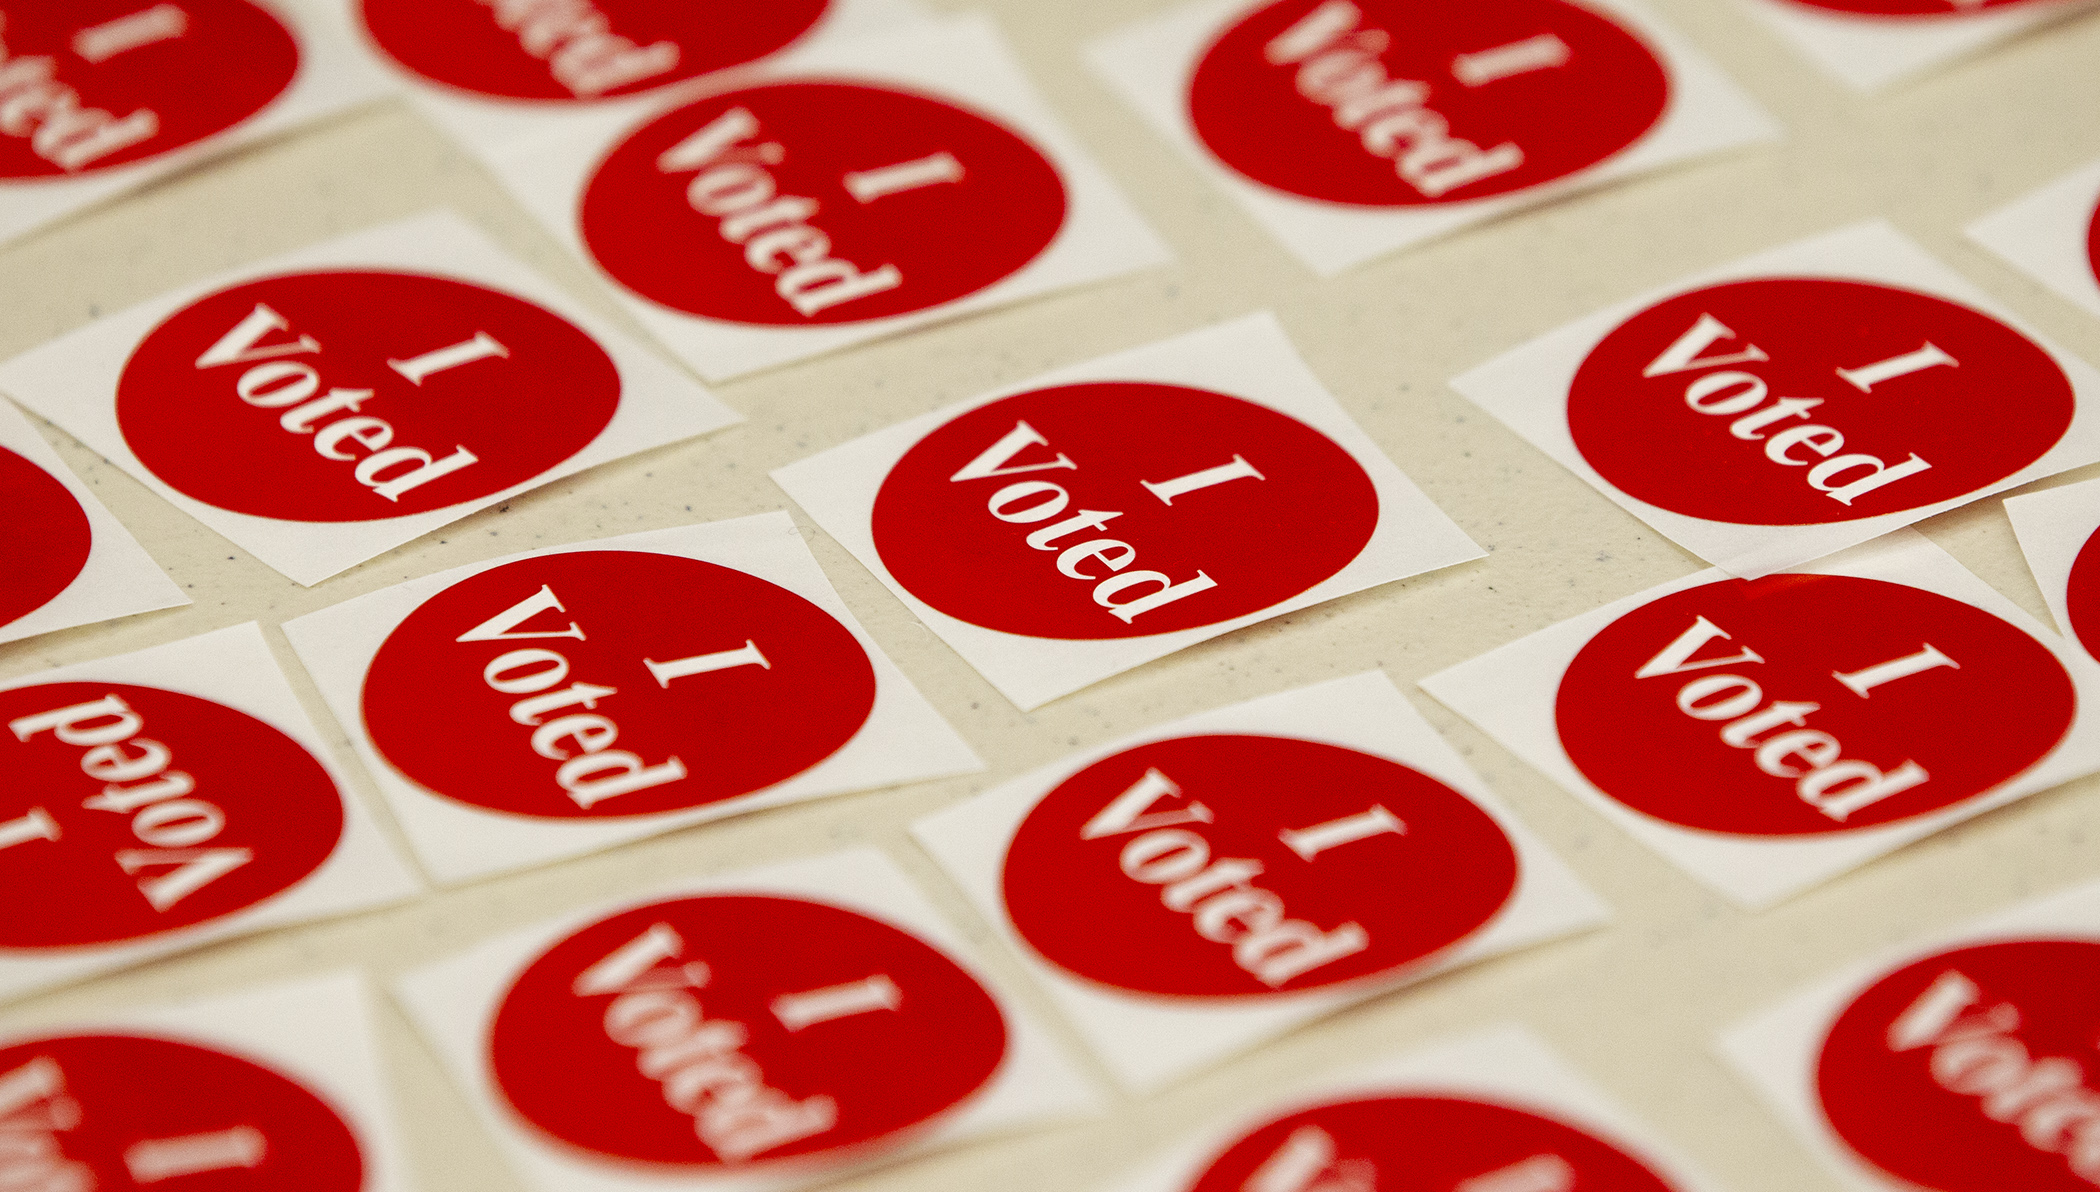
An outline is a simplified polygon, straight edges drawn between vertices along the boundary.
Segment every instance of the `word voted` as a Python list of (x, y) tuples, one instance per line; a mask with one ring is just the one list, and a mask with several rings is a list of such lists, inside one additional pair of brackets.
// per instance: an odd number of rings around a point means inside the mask
[[(358, 413), (376, 395), (373, 389), (332, 388), (317, 398), (323, 382), (316, 367), (286, 357), (322, 353), (322, 345), (309, 334), (267, 345), (261, 341), (270, 334), (291, 331), (289, 321), (267, 304), (259, 303), (193, 363), (199, 372), (231, 365), (250, 365), (234, 383), (235, 394), (248, 405), (265, 410), (284, 410), (278, 425), (289, 434), (312, 436), (311, 448), (325, 459), (349, 462), (368, 451), (351, 472), (355, 480), (385, 500), (397, 503), (404, 494), (480, 461), (463, 445), (441, 460), (419, 447), (392, 447), (396, 431), (386, 420)], [(434, 376), (475, 362), (510, 357), (509, 349), (484, 331), (468, 339), (406, 359), (389, 359), (387, 366), (419, 388)]]
[(2064, 1155), (2074, 1176), (2100, 1186), (2100, 1094), (2089, 1087), (2085, 1068), (2079, 1060), (2060, 1056), (2036, 1058), (2016, 1036), (2024, 1021), (2018, 1007), (2004, 1001), (1978, 1010), (1983, 994), (1975, 982), (1960, 972), (1949, 968), (1888, 1026), (1886, 1044), (1894, 1054), (1928, 1049), (1928, 1072), (1935, 1085), (1958, 1096), (1976, 1098), (1978, 1111), (1991, 1121), (2014, 1124), (2023, 1142), (2041, 1153)]
[[(1204, 570), (1178, 584), (1168, 574), (1155, 570), (1125, 571), (1137, 559), (1137, 548), (1119, 539), (1099, 537), (1060, 547), (1056, 543), (1083, 529), (1103, 530), (1109, 521), (1124, 516), (1121, 511), (1083, 510), (1026, 535), (1025, 544), (1036, 551), (1059, 551), (1054, 568), (1065, 577), (1095, 584), (1091, 599), (1119, 620), (1131, 625), (1138, 616), (1219, 586)], [(1027, 422), (1017, 421), (1014, 428), (950, 477), (951, 484), (1054, 470), (1078, 470), (1079, 465), (1062, 452), (1048, 462), (1017, 464), (1013, 462), (1026, 448), (1049, 445), (1047, 439)], [(1047, 521), (1065, 512), (1072, 498), (1061, 485), (1039, 480), (1011, 482), (990, 495), (986, 509), (999, 521), (1023, 525)], [(1237, 453), (1230, 462), (1163, 481), (1139, 481), (1141, 487), (1166, 506), (1202, 490), (1241, 480), (1264, 481), (1264, 475)], [(1093, 562), (1102, 566), (1099, 575), (1085, 570)]]
[[(1809, 411), (1825, 404), (1822, 398), (1788, 397), (1764, 404), (1770, 392), (1767, 382), (1752, 373), (1722, 367), (1770, 360), (1769, 355), (1753, 343), (1726, 355), (1701, 356), (1722, 341), (1736, 338), (1735, 333), (1711, 314), (1701, 314), (1695, 323), (1642, 371), (1645, 379), (1710, 369), (1688, 383), (1683, 399), (1692, 410), (1714, 417), (1737, 417), (1729, 426), (1730, 436), (1745, 442), (1763, 442), (1763, 456), (1784, 468), (1810, 467), (1805, 477), (1809, 486), (1847, 507), (1864, 495), (1933, 467), (1913, 452), (1905, 462), (1891, 466), (1878, 456), (1862, 453), (1836, 454), (1845, 446), (1845, 435), (1831, 426), (1806, 422), (1775, 430), (1780, 424), (1807, 417)], [(1872, 394), (1878, 386), (1931, 369), (1960, 367), (1956, 359), (1928, 341), (1914, 350), (1852, 368), (1834, 367), (1834, 375), (1859, 393)]]
[[(0, 1076), (0, 1188), (30, 1192), (97, 1192), (99, 1184), (92, 1168), (64, 1154), (61, 1136), (82, 1126), (87, 1119), (82, 1105), (68, 1093), (63, 1066), (52, 1058), (44, 1055)], [(268, 1156), (268, 1140), (254, 1125), (243, 1124), (220, 1130), (141, 1140), (124, 1147), (121, 1158), (133, 1183), (142, 1186), (197, 1174), (258, 1168)]]
[(674, 41), (658, 41), (646, 47), (611, 31), (609, 18), (590, 0), (475, 0), (491, 10), (497, 26), (516, 35), (524, 52), (547, 61), (553, 78), (579, 98), (594, 98), (607, 92), (671, 72), (680, 63), (681, 49)]
[[(682, 960), (686, 944), (674, 927), (658, 922), (584, 971), (571, 985), (578, 999), (614, 995), (603, 1016), (607, 1036), (615, 1045), (636, 1050), (639, 1074), (660, 1084), (663, 1100), (679, 1113), (693, 1116), (699, 1139), (727, 1163), (745, 1162), (767, 1151), (830, 1131), (838, 1122), (838, 1103), (822, 1093), (798, 1100), (766, 1083), (761, 1065), (741, 1050), (751, 1034), (746, 1024), (728, 1019), (707, 1019), (692, 991), (706, 988), (714, 974), (704, 962)], [(834, 1021), (871, 1013), (896, 1012), (903, 1006), (903, 993), (888, 975), (877, 973), (856, 981), (773, 997), (768, 1008), (786, 1031), (796, 1035)]]
[[(1797, 797), (1826, 816), (1841, 823), (1862, 809), (1929, 781), (1927, 770), (1908, 759), (1889, 772), (1867, 762), (1842, 758), (1843, 745), (1832, 735), (1805, 727), (1806, 719), (1822, 707), (1814, 702), (1774, 700), (1767, 704), (1760, 684), (1730, 672), (1689, 680), (1679, 689), (1674, 703), (1681, 712), (1697, 721), (1726, 722), (1717, 732), (1723, 744), (1750, 751), (1756, 769), (1777, 778), (1794, 780)], [(1716, 641), (1734, 638), (1703, 616), (1634, 672), (1637, 679), (1679, 675), (1725, 666), (1763, 663), (1765, 659), (1747, 646), (1731, 656), (1694, 660), (1697, 652)], [(1849, 672), (1830, 673), (1856, 697), (1865, 700), (1880, 686), (1941, 668), (1959, 670), (1961, 664), (1927, 643), (1917, 652)]]
[[(775, 292), (804, 317), (813, 317), (836, 306), (900, 287), (906, 279), (894, 263), (866, 271), (833, 254), (831, 237), (808, 222), (822, 208), (817, 199), (782, 193), (768, 166), (785, 162), (788, 150), (778, 142), (750, 143), (762, 134), (760, 122), (746, 107), (731, 108), (659, 156), (657, 168), (667, 176), (697, 171), (686, 187), (687, 202), (698, 214), (719, 220), (717, 231), (724, 240), (742, 247), (746, 264), (761, 274), (776, 275)], [(893, 194), (962, 181), (967, 175), (961, 162), (947, 151), (912, 160), (843, 174), (842, 185), (859, 204), (867, 205)]]
[[(194, 893), (253, 861), (253, 850), (242, 847), (203, 847), (219, 837), (227, 825), (226, 813), (216, 804), (193, 796), (196, 783), (189, 773), (169, 769), (174, 753), (164, 744), (138, 735), (145, 727), (144, 719), (113, 693), (101, 699), (12, 720), (7, 726), (17, 741), (26, 742), (47, 731), (62, 743), (83, 748), (79, 768), (89, 777), (107, 784), (81, 803), (86, 809), (131, 817), (132, 834), (147, 848), (117, 850), (113, 860), (126, 876), (138, 877), (137, 888), (156, 912), (167, 912)], [(61, 825), (44, 807), (36, 807), (20, 818), (0, 823), (0, 850), (62, 839)]]
[[(526, 647), (501, 654), (485, 665), (482, 675), (487, 686), (500, 694), (527, 696), (511, 705), (507, 715), (514, 722), (532, 729), (528, 743), (535, 754), (560, 764), (554, 780), (579, 807), (588, 810), (607, 799), (686, 779), (689, 771), (675, 755), (653, 766), (631, 751), (609, 749), (620, 736), (616, 722), (591, 710), (547, 718), (562, 709), (596, 709), (601, 701), (619, 693), (616, 688), (578, 681), (559, 691), (550, 690), (569, 677), (571, 666), (565, 655), (542, 647)], [(567, 611), (549, 585), (455, 638), (458, 643), (558, 639), (587, 640), (584, 630), (573, 620), (561, 631), (523, 631), (519, 627), (543, 613)], [(747, 639), (740, 648), (662, 662), (644, 658), (644, 665), (662, 690), (683, 678), (747, 666), (773, 668), (756, 643)]]
[[(1393, 44), (1393, 35), (1382, 29), (1362, 27), (1363, 11), (1348, 0), (1329, 0), (1266, 44), (1263, 57), (1274, 66), (1296, 67), (1295, 86), (1301, 96), (1331, 110), (1336, 126), (1358, 134), (1363, 150), (1377, 158), (1393, 160), (1400, 179), (1431, 200), (1521, 167), (1526, 157), (1520, 145), (1508, 141), (1486, 150), (1470, 141), (1450, 135), (1449, 120), (1428, 106), (1433, 89), (1429, 82), (1392, 78), (1379, 56)], [(1548, 32), (1520, 41), (1454, 57), (1449, 72), (1465, 88), (1479, 88), (1510, 77), (1563, 67), (1573, 61), (1573, 50), (1555, 34)]]
[[(1326, 932), (1304, 919), (1287, 919), (1281, 897), (1250, 882), (1266, 870), (1261, 861), (1244, 858), (1212, 859), (1210, 845), (1200, 834), (1179, 825), (1215, 822), (1215, 813), (1206, 805), (1193, 799), (1177, 810), (1151, 811), (1161, 799), (1183, 799), (1182, 789), (1159, 770), (1149, 768), (1141, 779), (1115, 798), (1081, 828), (1082, 841), (1133, 835), (1120, 852), (1119, 866), (1124, 875), (1137, 882), (1161, 887), (1160, 902), (1169, 910), (1190, 915), (1192, 928), (1200, 938), (1229, 946), (1235, 964), (1272, 989), (1325, 965), (1366, 950), (1371, 942), (1368, 931), (1352, 920)], [(1406, 835), (1406, 825), (1380, 804), (1365, 812), (1305, 828), (1279, 830), (1277, 839), (1308, 864), (1330, 849), (1383, 835)]]
[[(1241, 1186), (1240, 1192), (1378, 1192), (1378, 1165), (1366, 1158), (1339, 1159), (1338, 1144), (1329, 1132), (1315, 1124), (1297, 1127)], [(1455, 1183), (1450, 1192), (1577, 1192), (1577, 1172), (1565, 1159), (1549, 1151)]]
[[(5, 43), (5, 13), (0, 11), (0, 134), (29, 140), (33, 153), (70, 173), (153, 138), (161, 129), (156, 111), (142, 107), (121, 118), (104, 109), (86, 107), (78, 90), (57, 78), (57, 62), (49, 55), (23, 56), (10, 53)], [(162, 3), (77, 31), (70, 43), (76, 55), (95, 66), (143, 46), (179, 38), (189, 30), (188, 12), (175, 3)]]

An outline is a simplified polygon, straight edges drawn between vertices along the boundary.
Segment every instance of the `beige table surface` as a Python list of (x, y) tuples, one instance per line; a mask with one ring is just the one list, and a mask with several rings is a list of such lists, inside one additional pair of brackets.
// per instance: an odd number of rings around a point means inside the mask
[[(423, 898), (401, 908), (231, 942), (26, 1001), (0, 1012), (0, 1031), (79, 1013), (200, 996), (354, 964), (383, 979), (502, 931), (675, 879), (873, 843), (910, 871), (1047, 1019), (1055, 1015), (906, 833), (909, 821), (1068, 752), (1198, 710), (1380, 666), (1617, 913), (1607, 929), (1476, 966), (1347, 1011), (1094, 1122), (954, 1149), (838, 1185), (850, 1189), (1085, 1189), (1116, 1175), (1174, 1136), (1261, 1105), (1281, 1085), (1505, 1020), (1526, 1023), (1721, 1181), (1739, 1192), (1823, 1192), (1837, 1187), (1711, 1054), (1716, 1031), (1829, 969), (2020, 900), (2100, 876), (2100, 778), (2074, 783), (1973, 821), (1760, 914), (1740, 912), (1634, 842), (1412, 687), (1415, 680), (1546, 625), (1703, 567), (1448, 390), (1448, 377), (1564, 322), (1705, 267), (1860, 219), (1884, 216), (2087, 361), (2100, 362), (2100, 324), (1983, 253), (1958, 233), (1969, 220), (2100, 154), (2100, 15), (2087, 13), (1872, 99), (1848, 93), (1730, 0), (1650, 0), (1788, 126), (1790, 140), (1610, 188), (1450, 237), (1323, 281), (1313, 277), (1154, 135), (1081, 64), (1077, 48), (1161, 0), (990, 0), (1051, 101), (1172, 245), (1179, 264), (760, 375), (717, 389), (749, 422), (553, 484), (305, 590), (176, 511), (47, 423), (40, 429), (193, 598), (193, 606), (0, 646), (0, 679), (261, 620), (312, 714), (351, 764), (344, 740), (274, 626), (281, 621), (405, 579), (519, 550), (788, 507), (766, 471), (899, 420), (1058, 367), (1264, 308), (1275, 310), (1320, 377), (1400, 466), (1491, 554), (1486, 560), (1368, 592), (1225, 637), (1022, 715), (923, 628), (861, 566), (797, 514), (823, 568), (881, 646), (991, 764), (986, 774), (774, 810)], [(455, 208), (591, 306), (631, 327), (597, 283), (445, 137), (394, 100), (197, 170), (0, 251), (0, 358), (219, 270), (439, 205)], [(498, 1192), (522, 1187), (405, 1019), (389, 1005), (381, 1026), (410, 1155), (426, 1192)], [(1995, 498), (1922, 524), (1928, 536), (2036, 616), (2048, 617)]]

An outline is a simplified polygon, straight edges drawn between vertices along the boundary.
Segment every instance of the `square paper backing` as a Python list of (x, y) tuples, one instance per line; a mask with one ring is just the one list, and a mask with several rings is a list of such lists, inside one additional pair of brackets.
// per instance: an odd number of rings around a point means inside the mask
[(0, 684), (0, 691), (55, 682), (104, 680), (168, 689), (212, 700), (254, 717), (286, 734), (315, 757), (342, 794), (345, 808), (344, 830), (334, 852), (312, 874), (280, 893), (235, 914), (141, 941), (52, 951), (0, 950), (0, 999), (118, 969), (236, 935), (385, 905), (414, 897), (422, 888), (393, 852), (304, 713), (257, 626), (249, 623), (128, 655), (27, 674)]
[[(717, 382), (981, 310), (1163, 264), (1171, 258), (1167, 249), (1041, 99), (993, 21), (979, 14), (923, 23), (893, 36), (811, 46), (704, 88), (714, 92), (796, 75), (831, 75), (920, 90), (979, 108), (1011, 124), (1055, 162), (1067, 188), (1068, 215), (1056, 238), (1033, 261), (1012, 275), (968, 297), (910, 314), (820, 327), (766, 327), (698, 318), (641, 297), (611, 281), (620, 298), (651, 333), (710, 381)], [(488, 155), (489, 165), (520, 202), (586, 261), (592, 258), (577, 229), (580, 198), (601, 158), (644, 121), (630, 112), (608, 111), (564, 118), (532, 136), (512, 139)], [(658, 101), (665, 109), (696, 97), (682, 88), (674, 99)]]
[[(796, 503), (875, 575), (927, 625), (1021, 709), (1030, 710), (1103, 679), (1208, 639), (1369, 587), (1478, 558), (1484, 553), (1393, 464), (1312, 375), (1272, 315), (1259, 314), (1055, 372), (908, 421), (777, 470), (772, 476)], [(1370, 475), (1381, 507), (1377, 529), (1361, 553), (1340, 572), (1289, 601), (1214, 625), (1135, 638), (1063, 641), (1010, 634), (973, 625), (934, 609), (896, 583), (873, 544), (871, 521), (874, 498), (888, 472), (923, 436), (962, 413), (1015, 393), (1070, 383), (1109, 380), (1150, 381), (1217, 390), (1285, 413), (1319, 430), (1347, 450)]]
[[(643, 1189), (706, 1189), (710, 1192), (770, 1192), (824, 1182), (861, 1167), (889, 1165), (921, 1150), (969, 1138), (1097, 1112), (1097, 1094), (1043, 1032), (970, 961), (959, 936), (889, 860), (874, 850), (855, 850), (662, 889), (483, 942), (467, 952), (407, 974), (396, 983), (396, 995), (529, 1186), (547, 1192), (626, 1192)], [(658, 1176), (586, 1163), (542, 1141), (517, 1121), (488, 1076), (485, 1044), (498, 1002), (518, 972), (554, 942), (623, 908), (679, 896), (727, 891), (765, 893), (812, 899), (856, 910), (906, 930), (947, 954), (993, 993), (1007, 1019), (1011, 1046), (1003, 1065), (982, 1090), (956, 1108), (929, 1133), (891, 1153), (836, 1169), (786, 1175), (758, 1174), (717, 1178)]]
[(1915, 532), (1899, 531), (1881, 540), (1792, 571), (1804, 574), (1846, 575), (1906, 584), (1967, 602), (2036, 637), (2065, 667), (2079, 692), (2076, 718), (2060, 745), (2033, 767), (1989, 792), (1930, 814), (1877, 827), (1816, 838), (1754, 838), (1692, 830), (1638, 812), (1607, 796), (1580, 773), (1563, 748), (1555, 726), (1555, 705), (1562, 675), (1591, 637), (1627, 613), (1665, 595), (1730, 578), (1718, 570), (1705, 571), (1605, 606), (1423, 680), (1423, 688), (1647, 846), (1745, 908), (1765, 908), (1897, 848), (2041, 790), (2100, 770), (2100, 668)]
[(10, 405), (0, 399), (0, 447), (20, 455), (45, 471), (74, 497), (86, 516), (92, 537), (92, 550), (83, 568), (68, 587), (44, 605), (12, 621), (0, 624), (0, 644), (84, 624), (190, 604), (189, 600), (128, 531), (78, 479), (36, 429)]
[[(1346, 1006), (1456, 967), (1604, 923), (1610, 912), (1481, 782), (1382, 672), (1368, 672), (1187, 718), (1080, 754), (1021, 777), (915, 824), (913, 832), (994, 926), (1122, 1083), (1135, 1090), (1150, 1090)], [(1004, 910), (1001, 883), (1008, 842), (1042, 796), (1087, 765), (1141, 743), (1192, 734), (1236, 732), (1296, 737), (1367, 752), (1409, 766), (1457, 790), (1488, 813), (1508, 835), (1518, 854), (1520, 883), (1495, 918), (1458, 944), (1389, 976), (1277, 997), (1251, 1007), (1234, 1002), (1148, 997), (1081, 980), (1046, 962), (1022, 939)]]
[(1378, 211), (1311, 200), (1268, 188), (1224, 166), (1198, 138), (1186, 115), (1185, 95), (1201, 56), (1219, 34), (1260, 5), (1250, 0), (1201, 0), (1113, 34), (1088, 47), (1089, 64), (1139, 111), (1156, 132), (1168, 139), (1313, 271), (1327, 277), (1385, 253), (1571, 193), (1712, 152), (1781, 138), (1781, 128), (1699, 51), (1630, 0), (1584, 0), (1639, 33), (1660, 54), (1672, 79), (1669, 109), (1647, 134), (1615, 155), (1575, 175), (1516, 193), (1410, 211)]
[(2089, 538), (2100, 529), (2100, 480), (2093, 480), (2006, 499), (2003, 507), (2060, 635), (2081, 649), (2071, 623), (2068, 607), (2068, 583), (2075, 561)]
[[(434, 211), (247, 266), (113, 315), (0, 366), (0, 389), (57, 423), (170, 502), (294, 580), (309, 586), (484, 507), (602, 463), (727, 426), (742, 419), (688, 378), (580, 308), (558, 290), (496, 247), (483, 233), (451, 213)], [(621, 373), (622, 393), (617, 413), (597, 437), (573, 456), (538, 476), (481, 498), (417, 514), (368, 522), (312, 523), (266, 518), (223, 510), (182, 494), (152, 474), (127, 447), (114, 410), (118, 383), (133, 349), (162, 321), (202, 297), (254, 278), (321, 268), (383, 268), (462, 279), (529, 299), (574, 323), (603, 347)]]
[[(875, 645), (824, 578), (787, 513), (771, 513), (726, 522), (634, 534), (496, 559), (400, 585), (288, 622), (283, 629), (378, 785), (426, 871), (446, 885), (580, 854), (728, 816), (829, 795), (979, 771), (984, 765)], [(386, 762), (364, 729), (361, 707), (365, 672), (390, 633), (424, 600), (472, 575), (521, 558), (596, 550), (650, 551), (711, 562), (756, 575), (812, 602), (843, 624), (866, 652), (876, 674), (877, 700), (868, 720), (846, 745), (816, 766), (769, 788), (706, 806), (655, 815), (573, 820), (545, 820), (496, 813), (434, 795)]]
[[(1616, 503), (1686, 549), (1733, 574), (1754, 578), (1816, 559), (1992, 494), (2100, 460), (2100, 372), (2063, 352), (1962, 277), (1946, 268), (1889, 225), (1875, 220), (1740, 260), (1571, 323), (1452, 380), (1453, 387)], [(1854, 520), (1801, 526), (1753, 526), (1712, 521), (1671, 512), (1621, 492), (1586, 462), (1573, 441), (1565, 411), (1573, 378), (1594, 347), (1627, 319), (1667, 297), (1723, 282), (1761, 276), (1854, 278), (1919, 291), (1963, 304), (1997, 319), (2040, 345), (2070, 378), (2078, 403), (2071, 425), (2053, 448), (2024, 469), (1970, 494), (1907, 511)]]
[(2075, 0), (1939, 20), (1877, 18), (1815, 9), (1786, 0), (1743, 0), (1755, 14), (1829, 74), (1858, 91), (1869, 92), (1959, 58), (2086, 7), (2086, 0)]
[(2094, 162), (1989, 214), (1968, 227), (1969, 237), (2091, 314), (2100, 317), (2100, 278), (2096, 278), (2089, 242), (2096, 206), (2100, 206), (2100, 162)]
[(2085, 885), (2003, 912), (1928, 944), (1852, 966), (1801, 991), (1723, 1033), (1715, 1044), (1722, 1058), (1764, 1099), (1765, 1103), (1826, 1166), (1842, 1185), (1857, 1192), (1915, 1192), (1908, 1182), (1895, 1180), (1861, 1160), (1830, 1128), (1821, 1111), (1815, 1091), (1815, 1073), (1824, 1037), (1854, 998), (1874, 981), (1917, 958), (1987, 940), (2039, 936), (2100, 939), (2100, 885)]

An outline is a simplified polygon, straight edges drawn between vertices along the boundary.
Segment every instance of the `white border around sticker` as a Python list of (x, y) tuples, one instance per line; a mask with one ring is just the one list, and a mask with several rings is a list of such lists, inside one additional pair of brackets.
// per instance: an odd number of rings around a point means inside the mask
[(2090, 314), (2100, 317), (2100, 275), (2096, 275), (2090, 238), (2100, 201), (2100, 160), (2052, 181), (2046, 186), (1984, 216), (1965, 229), (1968, 237)]
[(2068, 593), (2070, 577), (2079, 555), (2096, 532), (2100, 532), (2100, 478), (2005, 499), (2003, 507), (2025, 559), (2039, 587), (2059, 633), (2070, 642), (2079, 640), (2070, 615)]
[(2077, 13), (2088, 0), (2064, 0), (2003, 11), (1960, 14), (1950, 11), (1946, 17), (1881, 17), (1824, 10), (1787, 0), (1742, 0), (1753, 13), (1827, 73), (1857, 91), (1871, 92), (2006, 40), (2041, 25)]

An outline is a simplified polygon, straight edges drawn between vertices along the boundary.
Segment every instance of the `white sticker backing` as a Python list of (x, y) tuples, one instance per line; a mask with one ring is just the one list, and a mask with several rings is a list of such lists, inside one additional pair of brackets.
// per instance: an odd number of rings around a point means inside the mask
[(826, 580), (785, 512), (643, 533), (508, 556), (418, 579), (288, 622), (283, 629), (351, 737), (428, 873), (445, 884), (566, 857), (751, 810), (983, 769), (981, 762), (867, 636)]
[(67, 430), (202, 523), (301, 584), (311, 585), (489, 505), (604, 462), (722, 428), (741, 418), (678, 371), (582, 310), (455, 215), (438, 211), (262, 262), (109, 317), (0, 365), (0, 388)]
[(1146, 1091), (1341, 1008), (1433, 974), (1597, 925), (1608, 911), (1491, 793), (1381, 672), (1369, 672), (1189, 717), (1046, 766), (915, 824), (914, 833), (1014, 947), (1123, 1084)]
[(1272, 315), (1261, 314), (1068, 368), (903, 423), (777, 470), (772, 475), (808, 514), (876, 575), (927, 625), (1023, 710), (1235, 629), (1371, 587), (1482, 557), (1483, 552), (1390, 461), (1309, 371)]
[(1967, 228), (1969, 237), (2086, 311), (2100, 317), (2100, 160), (2056, 180), (2041, 189), (1987, 215)]
[(1884, 223), (1874, 221), (1766, 252), (1570, 324), (1454, 379), (1452, 386), (1625, 509), (1685, 548), (1733, 574), (1753, 577), (1802, 564), (1988, 495), (2100, 460), (2100, 372), (2049, 344), (1976, 288)]
[(2088, 654), (2100, 659), (2100, 545), (2100, 479), (2005, 499), (2004, 508), (2023, 553), (2060, 633), (2081, 645)]
[(1958, 59), (2089, 7), (2089, 0), (1744, 0), (1753, 12), (1834, 77), (1858, 91), (1870, 92)]

